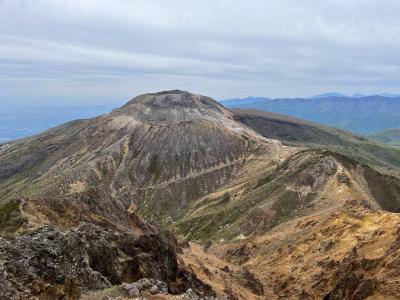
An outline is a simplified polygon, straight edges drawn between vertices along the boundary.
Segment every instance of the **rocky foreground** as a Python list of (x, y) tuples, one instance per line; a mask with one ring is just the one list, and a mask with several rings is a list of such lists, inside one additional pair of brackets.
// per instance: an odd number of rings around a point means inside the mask
[[(89, 223), (82, 223), (78, 228), (63, 231), (52, 225), (48, 225), (28, 233), (16, 237), (0, 238), (0, 299), (77, 299), (89, 291), (106, 289), (126, 283), (132, 283), (140, 280), (145, 281), (143, 286), (149, 289), (153, 288), (153, 293), (176, 294), (182, 294), (191, 289), (195, 295), (211, 297), (215, 295), (211, 287), (199, 280), (194, 273), (178, 263), (178, 253), (182, 251), (177, 242), (170, 234), (161, 232), (136, 235), (103, 228)], [(127, 287), (126, 295), (134, 296)]]
[(135, 299), (139, 297), (150, 299), (326, 299), (398, 299), (400, 292), (400, 273), (398, 268), (400, 260), (400, 230), (398, 215), (375, 210), (365, 201), (347, 201), (343, 207), (282, 224), (267, 234), (229, 243), (201, 246), (194, 243), (179, 242), (172, 236), (153, 227), (140, 234), (122, 232), (87, 223), (83, 223), (75, 229), (61, 230), (51, 224), (18, 236), (0, 238), (0, 299)]
[(35, 299), (84, 299), (88, 300), (101, 299), (135, 299), (141, 296), (151, 299), (261, 299), (264, 294), (263, 285), (250, 271), (221, 260), (213, 255), (206, 253), (203, 247), (188, 242), (180, 243), (169, 233), (161, 231), (142, 221), (144, 233), (134, 234), (105, 228), (89, 223), (84, 223), (73, 229), (63, 230), (53, 225), (46, 225), (35, 230), (11, 237), (0, 237), (0, 300)]

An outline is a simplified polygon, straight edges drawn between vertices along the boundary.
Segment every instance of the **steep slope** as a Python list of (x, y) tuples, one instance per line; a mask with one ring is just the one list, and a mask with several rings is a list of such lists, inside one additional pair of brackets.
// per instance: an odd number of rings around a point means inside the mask
[(399, 147), (400, 145), (400, 129), (388, 129), (368, 135), (369, 138), (380, 142)]
[(181, 91), (171, 91), (139, 96), (120, 108), (97, 118), (70, 122), (39, 135), (0, 146), (0, 201), (4, 203), (9, 199), (23, 198), (23, 213), (31, 225), (52, 222), (65, 226), (77, 225), (81, 220), (129, 227), (130, 218), (125, 211), (138, 209), (141, 215), (165, 222), (176, 219), (185, 213), (190, 203), (224, 185), (240, 171), (243, 166), (256, 157), (263, 156), (266, 161), (276, 162), (287, 156), (287, 150), (278, 141), (266, 139), (233, 119), (233, 113), (210, 98)]
[[(258, 100), (257, 103), (251, 102), (243, 104), (243, 100), (240, 100), (235, 103), (231, 101), (227, 101), (227, 107), (234, 108), (240, 108), (262, 110), (283, 114), (323, 124), (340, 128), (364, 135), (389, 128), (400, 128), (400, 97), (388, 97), (376, 95), (378, 96), (367, 96), (358, 98), (344, 97), (327, 97), (315, 99), (307, 99), (301, 98), (289, 99), (271, 99), (265, 98), (264, 102)], [(226, 103), (222, 100), (222, 104)]]
[(311, 215), (340, 206), (348, 199), (366, 200), (373, 207), (396, 212), (400, 206), (400, 181), (396, 177), (384, 175), (369, 167), (337, 153), (320, 150), (304, 150), (291, 156), (278, 165), (260, 166), (256, 162), (250, 166), (248, 171), (250, 175), (246, 175), (239, 179), (195, 202), (186, 216), (174, 224), (174, 230), (187, 238), (201, 242), (212, 240), (218, 242), (224, 242), (264, 233), (285, 222), (304, 216)]
[(262, 111), (256, 110), (234, 109), (235, 115), (235, 119), (268, 138), (276, 139), (287, 145), (300, 146), (310, 148), (329, 149), (353, 158), (359, 161), (390, 173), (399, 174), (400, 166), (400, 150), (389, 147), (343, 130), (314, 123), (288, 116)]
[(398, 285), (399, 278), (398, 265), (400, 255), (398, 223), (399, 219), (398, 215), (374, 210), (366, 202), (348, 201), (343, 206), (317, 215), (304, 217), (282, 224), (267, 234), (228, 244), (212, 246), (208, 251), (218, 255), (229, 262), (253, 272), (263, 282), (266, 295), (268, 299), (398, 299), (400, 292)]

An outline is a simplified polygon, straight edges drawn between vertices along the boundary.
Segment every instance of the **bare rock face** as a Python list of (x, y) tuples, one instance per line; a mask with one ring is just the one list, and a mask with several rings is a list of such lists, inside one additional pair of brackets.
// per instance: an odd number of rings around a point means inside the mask
[(40, 297), (48, 299), (78, 299), (82, 293), (92, 290), (99, 290), (124, 283), (137, 282), (142, 282), (141, 289), (145, 284), (146, 279), (149, 283), (148, 289), (153, 286), (153, 281), (159, 284), (160, 291), (176, 294), (184, 293), (188, 288), (192, 288), (200, 295), (213, 295), (211, 288), (197, 279), (195, 275), (179, 266), (177, 259), (177, 252), (181, 250), (172, 236), (166, 233), (153, 233), (141, 235), (135, 235), (104, 228), (88, 223), (83, 223), (79, 227), (66, 231), (62, 231), (57, 227), (50, 225), (45, 226), (25, 235), (9, 238), (0, 238), (0, 299), (30, 299), (36, 297)]
[(113, 111), (111, 115), (122, 115), (129, 116), (140, 122), (147, 123), (152, 123), (156, 125), (209, 120), (213, 122), (223, 124), (227, 122), (232, 124), (236, 124), (232, 119), (233, 113), (211, 98), (204, 96), (196, 95), (183, 91), (177, 90), (169, 91), (151, 94), (145, 94), (135, 98), (120, 108)]

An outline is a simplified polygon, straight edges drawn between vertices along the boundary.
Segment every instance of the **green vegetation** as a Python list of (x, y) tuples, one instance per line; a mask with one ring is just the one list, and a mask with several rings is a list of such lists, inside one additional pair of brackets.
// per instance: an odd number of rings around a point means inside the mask
[(16, 232), (24, 223), (24, 219), (19, 209), (19, 205), (18, 201), (14, 200), (7, 202), (0, 206), (0, 233), (4, 234), (8, 234)]
[[(216, 198), (209, 197), (200, 202), (195, 203), (189, 213), (171, 228), (189, 239), (204, 243), (211, 238), (215, 241), (235, 239), (244, 232), (252, 233), (252, 229), (248, 230), (249, 223), (256, 222), (251, 212), (258, 208), (263, 211), (263, 206), (272, 213), (271, 219), (264, 222), (262, 215), (259, 224), (254, 226), (259, 231), (264, 232), (283, 222), (303, 214), (307, 206), (315, 197), (317, 193), (311, 192), (303, 197), (298, 192), (288, 189), (288, 186), (293, 186), (298, 180), (313, 172), (315, 167), (325, 155), (324, 153), (316, 153), (308, 151), (303, 151), (289, 158), (271, 170), (265, 171), (246, 183), (240, 196), (235, 198), (226, 192), (221, 196)], [(303, 160), (303, 156), (310, 156), (309, 159)]]
[[(193, 204), (188, 213), (176, 223), (170, 225), (171, 229), (189, 239), (202, 243), (207, 242), (210, 238), (214, 241), (228, 241), (239, 237), (244, 234), (261, 233), (265, 232), (284, 222), (289, 221), (297, 217), (306, 215), (312, 211), (315, 200), (324, 186), (337, 172), (337, 162), (349, 170), (357, 170), (359, 176), (363, 177), (373, 197), (382, 208), (389, 211), (396, 211), (400, 206), (400, 180), (393, 176), (381, 174), (369, 166), (360, 164), (357, 160), (330, 150), (314, 150), (310, 149), (298, 152), (273, 168), (262, 172), (247, 182), (238, 189), (233, 188), (229, 193), (225, 192), (217, 197), (211, 195)], [(309, 191), (304, 193), (300, 191)]]
[(262, 111), (237, 109), (235, 111), (239, 120), (265, 137), (279, 140), (286, 145), (328, 150), (336, 152), (345, 155), (385, 173), (400, 176), (400, 149), (385, 145), (334, 127), (325, 126), (291, 117)]
[(380, 206), (384, 209), (388, 211), (397, 212), (400, 208), (400, 186), (398, 183), (398, 179), (392, 176), (378, 174), (369, 168), (364, 168), (364, 176), (368, 184), (371, 193), (377, 201)]
[(395, 128), (397, 129), (388, 129), (381, 131), (368, 135), (369, 138), (375, 140), (379, 142), (385, 143), (393, 146), (400, 147), (400, 129)]

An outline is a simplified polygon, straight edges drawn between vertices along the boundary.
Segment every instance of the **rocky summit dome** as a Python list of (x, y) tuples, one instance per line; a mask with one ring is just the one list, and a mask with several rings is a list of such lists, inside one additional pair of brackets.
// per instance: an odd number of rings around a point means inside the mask
[(150, 93), (138, 96), (133, 99), (125, 105), (120, 108), (113, 111), (113, 115), (127, 115), (134, 118), (139, 121), (153, 123), (175, 123), (193, 121), (203, 119), (221, 122), (227, 119), (232, 119), (232, 113), (212, 98), (178, 90), (173, 90), (154, 93)]
[[(7, 150), (0, 153), (0, 180), (10, 180), (22, 170), (27, 170), (33, 180), (41, 176), (36, 186), (30, 183), (26, 188), (32, 190), (29, 197), (39, 197), (45, 190), (49, 203), (26, 201), (36, 207), (29, 210), (43, 213), (42, 206), (48, 208), (51, 204), (65, 206), (65, 211), (72, 211), (70, 202), (62, 200), (74, 196), (78, 204), (89, 199), (88, 207), (95, 204), (96, 209), (101, 217), (105, 216), (111, 222), (126, 227), (130, 224), (128, 219), (124, 220), (124, 211), (132, 205), (137, 208), (141, 215), (164, 221), (168, 218), (173, 220), (186, 213), (192, 202), (224, 185), (240, 173), (247, 163), (255, 156), (263, 155), (265, 160), (274, 162), (287, 153), (278, 141), (268, 140), (233, 118), (233, 113), (211, 98), (183, 91), (172, 91), (145, 94), (138, 96), (123, 106), (109, 113), (95, 118), (68, 123), (48, 131), (38, 136), (13, 143)], [(92, 211), (79, 208), (81, 215), (92, 215)], [(20, 153), (27, 149), (30, 154), (21, 159)], [(62, 216), (57, 216), (55, 223), (60, 221)]]

